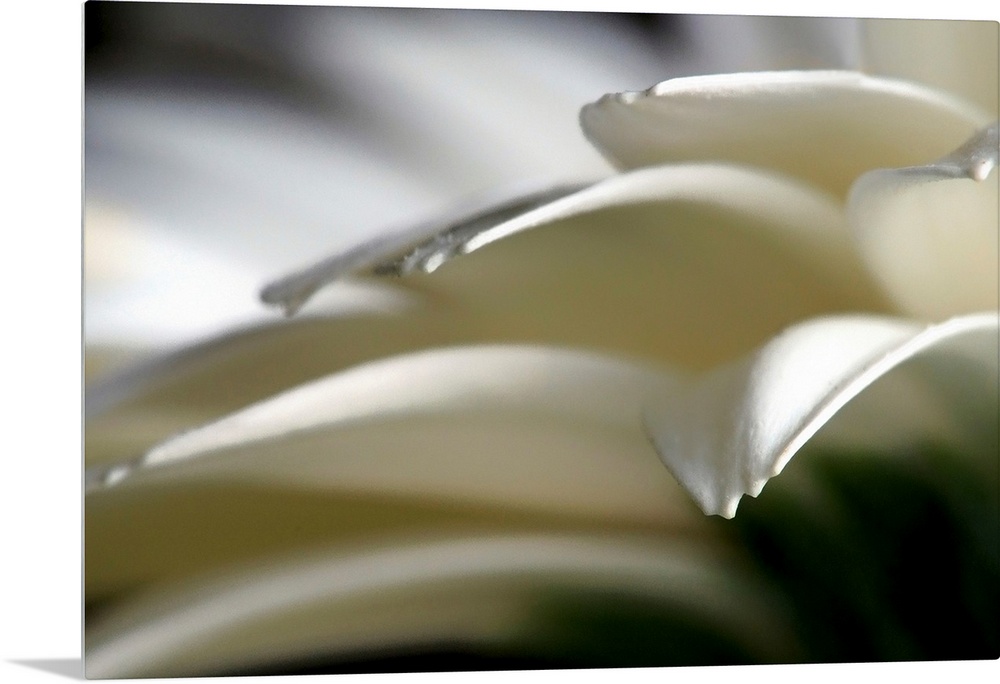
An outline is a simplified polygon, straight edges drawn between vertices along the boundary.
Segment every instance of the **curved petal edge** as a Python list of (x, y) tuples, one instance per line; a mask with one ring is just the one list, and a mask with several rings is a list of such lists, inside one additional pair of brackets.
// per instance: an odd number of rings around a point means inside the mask
[[(459, 618), (463, 638), (492, 643), (529, 625), (539, 594), (554, 585), (583, 590), (611, 591), (696, 610), (701, 619), (721, 632), (738, 638), (748, 648), (771, 657), (786, 657), (795, 639), (779, 602), (769, 601), (765, 586), (727, 565), (725, 555), (706, 545), (634, 535), (612, 538), (606, 535), (537, 533), (486, 538), (430, 538), (407, 545), (346, 554), (338, 548), (284, 558), (148, 595), (121, 607), (88, 638), (87, 675), (92, 678), (197, 675), (258, 660), (287, 656), (287, 641), (292, 638), (308, 654), (363, 650), (385, 645), (453, 636)], [(283, 615), (322, 611), (326, 619), (319, 633), (309, 633), (281, 621)], [(421, 611), (419, 619), (399, 619), (416, 607)], [(484, 604), (503, 607), (500, 611), (482, 610)], [(393, 597), (389, 606), (379, 598)]]
[(953, 152), (927, 165), (869, 171), (855, 183), (849, 196), (848, 218), (859, 252), (886, 292), (903, 311), (931, 320), (972, 312), (997, 308), (1000, 217), (998, 206), (998, 122), (981, 130)]
[[(762, 221), (776, 237), (793, 248), (817, 270), (850, 289), (864, 278), (852, 253), (853, 245), (841, 234), (842, 210), (837, 197), (782, 174), (736, 164), (695, 161), (691, 163), (662, 165), (632, 170), (591, 184), (550, 188), (433, 223), (428, 223), (402, 233), (382, 237), (342, 254), (334, 255), (267, 285), (261, 292), (262, 302), (282, 307), (287, 315), (293, 315), (318, 289), (347, 276), (372, 275), (406, 276), (417, 272), (432, 273), (447, 262), (514, 235), (584, 215), (639, 205), (693, 205), (716, 209), (731, 215)], [(670, 225), (671, 215), (664, 210), (664, 228)]]
[(869, 169), (915, 165), (939, 156), (953, 148), (993, 117), (943, 92), (910, 82), (869, 76), (852, 71), (783, 71), (710, 75), (671, 79), (644, 90), (606, 95), (581, 109), (580, 122), (586, 137), (618, 168), (627, 169), (656, 164), (712, 159), (767, 168), (802, 178), (843, 197), (854, 179)]
[(920, 355), (961, 355), (996, 372), (999, 323), (995, 312), (960, 317), (925, 327), (912, 322), (876, 317), (851, 316), (817, 319), (789, 328), (747, 359), (707, 374), (694, 382), (688, 393), (666, 398), (645, 408), (645, 427), (665, 465), (707, 514), (733, 518), (742, 495), (757, 496), (770, 478), (780, 473), (791, 458), (849, 401), (896, 367)]

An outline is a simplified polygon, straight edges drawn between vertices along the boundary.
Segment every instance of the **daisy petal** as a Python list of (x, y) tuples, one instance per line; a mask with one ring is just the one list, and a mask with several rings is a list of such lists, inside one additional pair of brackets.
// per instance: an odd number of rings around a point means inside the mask
[(107, 616), (87, 634), (87, 677), (155, 677), (203, 675), (287, 662), (289, 658), (345, 658), (355, 654), (454, 642), (498, 648), (527, 637), (546, 644), (544, 604), (557, 592), (579, 596), (588, 592), (657, 603), (693, 624), (702, 624), (765, 660), (787, 657), (795, 641), (779, 602), (768, 602), (768, 588), (735, 570), (730, 558), (706, 546), (634, 535), (536, 534), (433, 539), (365, 550), (334, 548), (259, 561), (217, 576), (188, 581), (128, 603)]
[[(547, 202), (531, 202), (513, 216), (506, 210), (476, 215), (471, 221), (453, 223), (409, 251), (364, 269), (408, 275), (403, 282), (470, 320), (492, 329), (495, 340), (525, 340), (599, 348), (664, 358), (687, 365), (708, 365), (752, 347), (793, 320), (828, 307), (870, 310), (882, 306), (846, 240), (840, 207), (834, 199), (790, 179), (726, 165), (692, 164), (647, 168), (624, 174)], [(343, 258), (325, 261), (266, 290), (268, 300), (292, 306), (324, 282), (346, 275)], [(724, 321), (724, 336), (715, 321)], [(431, 277), (417, 271), (436, 271)]]
[(994, 123), (974, 136), (958, 150), (934, 163), (923, 166), (872, 171), (860, 178), (850, 192), (849, 217), (863, 256), (894, 301), (905, 311), (924, 318), (935, 319), (972, 311), (994, 309), (998, 307), (998, 265), (1000, 258), (998, 245), (998, 161), (998, 124)]
[[(348, 275), (341, 267), (407, 272), (404, 278), (378, 281), (403, 286), (408, 304), (390, 313), (315, 318), (313, 303), (305, 305), (306, 316), (228, 335), (108, 381), (88, 392), (87, 454), (112, 460), (139, 453), (178, 430), (192, 427), (304, 382), (368, 360), (425, 348), (474, 343), (527, 343), (579, 347), (705, 369), (743, 355), (798, 319), (836, 311), (887, 311), (882, 295), (855, 256), (839, 202), (795, 181), (746, 169), (702, 164), (641, 169), (512, 215), (486, 212), (491, 221), (448, 224), (431, 239), (385, 261), (333, 259), (288, 280), (292, 300), (329, 279)], [(440, 265), (432, 275), (419, 272), (426, 263)], [(335, 292), (349, 283), (338, 283), (326, 292)], [(351, 344), (330, 344), (338, 338)]]
[[(851, 272), (851, 246), (844, 241), (839, 226), (839, 211), (832, 199), (788, 179), (725, 165), (701, 164), (642, 168), (587, 186), (567, 186), (547, 188), (464, 215), (372, 241), (343, 254), (333, 256), (265, 287), (260, 296), (265, 303), (281, 305), (290, 316), (321, 286), (352, 274), (367, 273), (405, 275), (419, 271), (432, 272), (456, 256), (468, 254), (496, 241), (524, 231), (609, 209), (660, 203), (671, 205), (699, 205), (751, 221), (763, 220), (762, 229), (766, 236), (788, 242), (814, 267), (846, 286), (856, 282), (860, 274)], [(663, 224), (671, 223), (668, 210), (664, 211)]]
[(855, 178), (868, 169), (918, 164), (953, 149), (990, 120), (987, 114), (948, 95), (915, 84), (839, 71), (791, 71), (731, 74), (681, 78), (663, 82), (645, 91), (607, 95), (582, 109), (580, 121), (587, 136), (617, 167), (626, 169), (663, 163), (713, 159), (764, 167), (800, 177), (843, 197)]
[(691, 514), (674, 481), (659, 463), (641, 428), (642, 405), (653, 395), (671, 391), (676, 378), (652, 366), (557, 349), (486, 347), (424, 352), (366, 364), (295, 389), (159, 445), (137, 461), (92, 469), (88, 472), (93, 494), (183, 478), (223, 478), (293, 484), (299, 487), (399, 494), (441, 500), (484, 502), (587, 516), (601, 513), (613, 519), (650, 521), (677, 520)]
[[(901, 364), (919, 356), (945, 361), (958, 357), (974, 365), (988, 377), (996, 378), (998, 322), (996, 314), (979, 314), (928, 327), (889, 319), (862, 317), (836, 317), (803, 323), (787, 330), (744, 361), (714, 371), (696, 382), (690, 392), (667, 397), (646, 409), (646, 424), (662, 460), (707, 513), (732, 517), (743, 494), (757, 495), (768, 479), (780, 473), (791, 457), (851, 399)], [(974, 388), (980, 398), (996, 391), (995, 381), (984, 396), (978, 384)]]
[(438, 236), (446, 237), (449, 244), (458, 246), (460, 237), (467, 234), (475, 235), (486, 227), (491, 227), (576, 192), (587, 185), (585, 184), (546, 187), (504, 199), (492, 197), (477, 204), (476, 208), (467, 207), (455, 212), (452, 217), (425, 223), (409, 230), (378, 236), (343, 253), (339, 253), (304, 270), (292, 274), (265, 286), (259, 296), (264, 303), (281, 306), (287, 316), (294, 315), (319, 288), (348, 274), (372, 271), (376, 273), (400, 270), (393, 264), (397, 260), (414, 261), (409, 255), (427, 239), (442, 241)]

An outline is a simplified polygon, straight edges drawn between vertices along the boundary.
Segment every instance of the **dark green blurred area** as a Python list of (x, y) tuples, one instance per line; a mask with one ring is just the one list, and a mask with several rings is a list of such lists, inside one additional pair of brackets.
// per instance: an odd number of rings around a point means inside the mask
[(874, 454), (812, 454), (809, 466), (823, 488), (826, 499), (806, 502), (780, 487), (757, 500), (746, 501), (733, 526), (736, 538), (750, 550), (760, 570), (795, 606), (801, 639), (811, 662), (940, 660), (997, 658), (1000, 653), (1000, 489), (996, 462), (983, 465), (933, 447), (887, 458)]
[[(787, 662), (811, 663), (997, 659), (1000, 655), (1000, 474), (996, 459), (983, 461), (929, 446), (898, 454), (814, 452), (800, 455), (792, 465), (818, 485), (808, 492), (793, 485), (794, 478), (775, 478), (758, 499), (744, 499), (734, 520), (713, 519), (720, 533), (746, 552), (752, 570), (791, 610), (793, 629), (800, 643), (788, 646), (801, 656)], [(771, 663), (694, 611), (628, 596), (557, 591), (539, 600), (530, 639), (488, 647), (452, 643), (358, 655), (352, 660), (275, 663), (273, 668), (224, 674), (291, 674), (685, 666)]]

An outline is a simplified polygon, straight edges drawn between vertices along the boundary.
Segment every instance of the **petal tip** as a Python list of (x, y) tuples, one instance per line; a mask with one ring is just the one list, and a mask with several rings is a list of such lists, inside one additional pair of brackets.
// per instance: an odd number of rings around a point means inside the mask
[(723, 518), (729, 520), (735, 517), (742, 495), (730, 496), (719, 509), (710, 514), (718, 515)]

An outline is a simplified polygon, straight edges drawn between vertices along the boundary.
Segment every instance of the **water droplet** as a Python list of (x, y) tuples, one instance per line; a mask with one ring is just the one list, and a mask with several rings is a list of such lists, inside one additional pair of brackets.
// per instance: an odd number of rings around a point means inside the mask
[(994, 166), (993, 160), (987, 159), (978, 159), (970, 166), (969, 173), (970, 177), (974, 180), (981, 182), (985, 180), (988, 177)]
[(102, 485), (109, 487), (113, 486), (119, 483), (129, 475), (134, 468), (130, 465), (118, 465), (109, 468), (104, 474), (102, 480)]
[(421, 264), (421, 269), (427, 273), (432, 273), (444, 263), (446, 259), (445, 255), (439, 251), (431, 254), (424, 259)]

